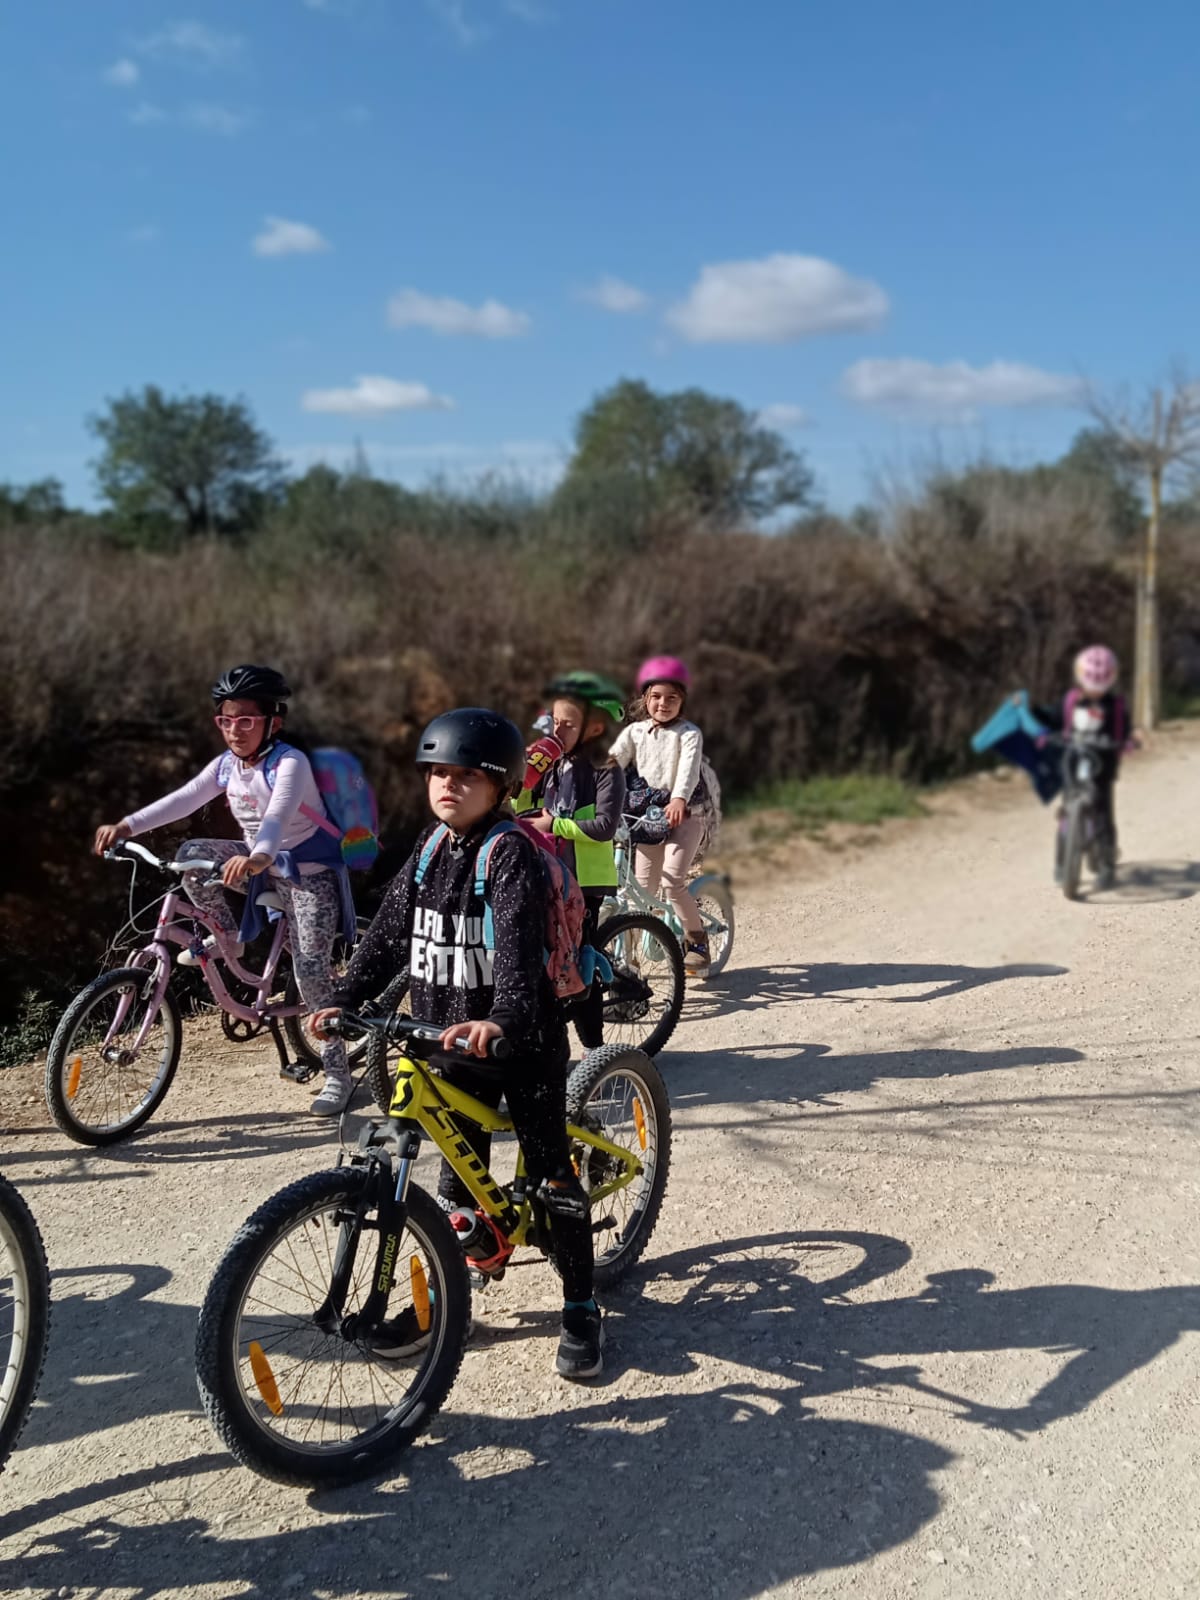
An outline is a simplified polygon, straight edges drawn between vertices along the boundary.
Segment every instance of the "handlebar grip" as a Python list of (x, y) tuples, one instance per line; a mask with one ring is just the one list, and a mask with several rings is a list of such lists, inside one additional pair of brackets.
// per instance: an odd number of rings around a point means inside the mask
[(508, 1039), (501, 1037), (490, 1041), (488, 1048), (488, 1054), (491, 1059), (501, 1061), (508, 1059), (512, 1053), (512, 1048)]

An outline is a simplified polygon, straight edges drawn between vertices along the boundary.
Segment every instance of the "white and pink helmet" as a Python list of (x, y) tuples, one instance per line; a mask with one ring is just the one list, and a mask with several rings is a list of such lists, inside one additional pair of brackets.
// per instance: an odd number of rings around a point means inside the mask
[(1116, 684), (1119, 673), (1119, 662), (1114, 652), (1106, 646), (1097, 644), (1088, 647), (1078, 654), (1074, 663), (1074, 677), (1079, 688), (1089, 694), (1104, 694)]

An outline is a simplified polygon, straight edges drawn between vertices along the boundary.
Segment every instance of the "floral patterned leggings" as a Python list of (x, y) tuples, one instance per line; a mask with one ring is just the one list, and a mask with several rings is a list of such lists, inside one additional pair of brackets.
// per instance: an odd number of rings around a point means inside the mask
[[(301, 998), (310, 1012), (332, 1003), (332, 949), (341, 924), (340, 896), (336, 876), (327, 870), (303, 875), (299, 884), (272, 874), (270, 887), (283, 903), (295, 975)], [(206, 884), (207, 873), (184, 873), (182, 882), (191, 902), (206, 913), (233, 941), (238, 939), (238, 926), (223, 886)], [(202, 859), (215, 861), (219, 867), (237, 855), (248, 854), (242, 841), (200, 838), (187, 841), (178, 851), (179, 860)], [(343, 1078), (348, 1071), (343, 1040), (328, 1040), (321, 1049), (325, 1074)]]

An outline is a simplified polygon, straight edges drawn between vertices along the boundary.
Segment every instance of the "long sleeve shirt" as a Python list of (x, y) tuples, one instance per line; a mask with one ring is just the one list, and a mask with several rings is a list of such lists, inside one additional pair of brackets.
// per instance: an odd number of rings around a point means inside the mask
[[(186, 818), (224, 793), (249, 850), (274, 860), (281, 850), (291, 850), (313, 837), (318, 826), (299, 809), (303, 805), (323, 816), (324, 808), (309, 761), (303, 753), (290, 747), (274, 763), (273, 784), (268, 781), (262, 762), (250, 766), (233, 757), (217, 756), (186, 784), (126, 817), (125, 822), (135, 836)], [(220, 765), (228, 759), (229, 781), (224, 791), (219, 780)], [(308, 864), (300, 870), (322, 870), (320, 866)]]
[(488, 1020), (499, 1025), (518, 1059), (541, 1062), (560, 1058), (566, 1042), (564, 1016), (545, 972), (545, 924), (544, 877), (532, 843), (517, 834), (504, 835), (493, 847), (484, 891), (493, 917), (494, 950), (488, 950), (484, 935), (484, 902), (474, 891), (477, 852), (495, 817), (489, 816), (461, 840), (449, 835), (433, 855), (421, 885), (416, 883), (417, 864), (432, 827), (423, 834), (408, 862), (387, 889), (380, 908), (334, 995), (333, 1003), (351, 1009), (377, 996), (406, 966), (409, 973), (409, 1001), (413, 1019), (441, 1028), (463, 1021)]
[(622, 767), (633, 766), (650, 787), (668, 791), (671, 799), (690, 800), (700, 780), (703, 751), (703, 737), (699, 727), (685, 719), (679, 718), (670, 724), (660, 725), (649, 719), (626, 726), (615, 741), (610, 752), (613, 760)]

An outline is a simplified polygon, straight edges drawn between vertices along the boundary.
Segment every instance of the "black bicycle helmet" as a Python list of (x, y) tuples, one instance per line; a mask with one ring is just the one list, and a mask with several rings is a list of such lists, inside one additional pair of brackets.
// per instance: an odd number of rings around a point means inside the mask
[(542, 691), (548, 699), (563, 698), (581, 702), (606, 716), (616, 725), (624, 720), (624, 697), (620, 688), (614, 681), (601, 674), (588, 671), (573, 671), (556, 677)]
[(225, 700), (245, 699), (257, 703), (263, 711), (271, 715), (282, 715), (286, 709), (286, 702), (291, 693), (290, 688), (280, 673), (272, 668), (258, 665), (246, 664), (230, 668), (211, 687), (213, 705), (219, 708)]
[(474, 768), (498, 777), (506, 784), (516, 784), (523, 779), (526, 766), (525, 742), (518, 728), (507, 717), (486, 708), (471, 707), (452, 710), (433, 719), (419, 738), (416, 759), (418, 765), (450, 765)]

